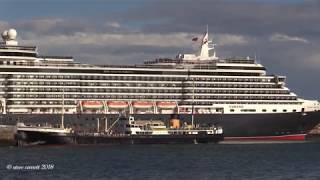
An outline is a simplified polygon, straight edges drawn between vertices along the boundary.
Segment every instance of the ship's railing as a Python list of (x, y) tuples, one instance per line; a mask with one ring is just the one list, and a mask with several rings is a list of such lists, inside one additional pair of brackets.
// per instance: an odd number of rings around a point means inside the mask
[(143, 63), (146, 64), (150, 64), (165, 63), (183, 63), (183, 60), (181, 59), (174, 59), (164, 58), (162, 59), (148, 60)]
[(202, 61), (196, 60), (189, 60), (177, 59), (161, 58), (160, 59), (150, 60), (144, 61), (144, 64), (150, 64), (167, 63), (184, 64), (214, 64), (218, 61), (216, 60), (200, 60)]
[[(18, 61), (14, 64), (3, 64), (6, 66), (40, 66), (63, 67), (82, 67), (95, 68), (93, 67), (100, 68), (133, 68), (156, 69), (160, 68), (165, 69), (217, 69), (216, 62), (218, 62), (213, 60), (209, 61), (187, 61), (179, 60), (163, 59), (159, 59), (152, 61), (148, 61), (143, 64), (137, 65), (100, 65), (84, 64), (73, 62), (73, 60), (71, 56), (38, 56), (38, 58), (43, 58), (43, 60), (38, 61), (26, 62), (22, 61), (20, 62)], [(176, 62), (173, 64), (159, 64), (162, 63), (173, 63), (171, 62)], [(46, 60), (46, 59), (50, 59), (51, 60)]]
[(149, 60), (145, 61), (144, 64), (150, 65), (162, 63), (167, 63), (184, 64), (209, 64), (224, 63), (232, 63), (249, 64), (254, 64), (256, 60), (252, 59), (234, 58), (230, 58), (214, 60), (185, 60), (179, 59), (159, 58), (161, 59)]
[(35, 51), (36, 49), (36, 47), (34, 46), (11, 46), (0, 44), (0, 49), (4, 49), (19, 50), (24, 50)]
[(146, 64), (142, 65), (97, 65), (97, 67), (104, 67), (121, 68), (137, 68), (154, 69), (152, 68), (157, 69), (161, 68), (164, 69), (216, 69), (216, 66), (211, 64), (208, 65), (204, 64), (194, 64), (190, 66), (191, 65), (181, 64), (174, 65), (158, 64)]
[(99, 132), (101, 133), (93, 132), (79, 132), (75, 131), (74, 134), (74, 135), (81, 136), (88, 136), (103, 137), (126, 137), (130, 136), (130, 134), (120, 133), (109, 133)]
[(39, 66), (44, 67), (42, 66), (59, 67), (78, 67), (97, 68), (123, 68), (152, 69), (160, 69), (158, 68), (165, 69), (216, 69), (216, 66), (212, 65), (202, 65), (184, 66), (178, 65), (173, 66), (163, 65), (117, 65), (95, 65), (85, 64), (75, 63), (67, 61), (62, 61), (62, 63), (51, 62), (49, 61), (46, 61), (42, 62), (18, 62), (15, 64), (5, 64), (0, 66)]
[(56, 63), (59, 61), (53, 62), (48, 61), (40, 62), (21, 62), (18, 61), (14, 63), (16, 64), (1, 64), (1, 66), (22, 66), (31, 67), (29, 66), (35, 67), (39, 66), (41, 67), (45, 66), (54, 67), (98, 67), (98, 66), (86, 64), (75, 63), (67, 61), (61, 61), (61, 63)]
[[(152, 134), (156, 131), (156, 132), (161, 132), (162, 130), (157, 131), (158, 130), (143, 130), (138, 132), (136, 133), (138, 134), (126, 134), (123, 132), (115, 132), (111, 133), (101, 132), (92, 132), (78, 131), (74, 131), (74, 133), (72, 134), (79, 136), (85, 136), (104, 137), (125, 137), (137, 135), (154, 135)], [(207, 133), (211, 132), (214, 134), (222, 134), (223, 132), (223, 128), (221, 127), (197, 127), (199, 128), (194, 128), (190, 129), (186, 128), (176, 129), (166, 129), (162, 131), (168, 131), (168, 134), (154, 134), (155, 135), (174, 135), (193, 134), (201, 132), (205, 132)]]
[(71, 56), (39, 56), (37, 57), (42, 58), (47, 59), (45, 58), (52, 59), (73, 59), (73, 57)]
[(231, 59), (227, 58), (229, 59), (219, 59), (219, 61), (217, 62), (222, 63), (230, 63), (245, 64), (254, 64), (255, 62), (255, 60), (251, 59), (250, 60), (239, 58), (229, 58)]

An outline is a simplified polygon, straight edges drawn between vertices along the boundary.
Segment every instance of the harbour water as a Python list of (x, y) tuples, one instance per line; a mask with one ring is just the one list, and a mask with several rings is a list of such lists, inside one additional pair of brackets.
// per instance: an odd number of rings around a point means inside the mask
[(302, 179), (315, 180), (320, 178), (320, 142), (304, 142), (302, 143), (281, 143), (253, 144), (217, 144), (177, 145), (121, 145), (99, 146), (58, 146), (36, 147), (19, 148), (13, 147), (1, 147), (0, 175), (1, 179), (86, 179), (160, 179), (198, 179), (222, 180), (255, 179), (263, 180), (276, 179)]

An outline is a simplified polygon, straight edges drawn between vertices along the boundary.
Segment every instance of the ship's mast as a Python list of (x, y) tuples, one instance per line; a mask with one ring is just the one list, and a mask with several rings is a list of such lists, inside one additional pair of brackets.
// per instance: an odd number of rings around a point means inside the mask
[(62, 105), (61, 120), (61, 128), (64, 129), (64, 86), (62, 89)]
[[(208, 25), (207, 24), (206, 31), (206, 32), (201, 42), (199, 57), (200, 60), (207, 60), (214, 59), (218, 59), (217, 55), (216, 57), (215, 46), (217, 44), (213, 44), (212, 40), (209, 40), (208, 27)], [(213, 56), (210, 56), (209, 51), (212, 50), (213, 50)]]
[(194, 78), (193, 80), (193, 89), (192, 104), (192, 114), (191, 118), (192, 128), (194, 128), (194, 100), (195, 96), (194, 98), (195, 87)]
[[(206, 30), (206, 31), (202, 39), (201, 41), (200, 39), (200, 46), (198, 51), (194, 54), (180, 54), (177, 56), (179, 59), (186, 60), (193, 60), (191, 61), (198, 60), (217, 60), (218, 58), (216, 55), (216, 53), (215, 48), (216, 44), (214, 44), (212, 40), (209, 40), (209, 35), (208, 24)], [(209, 52), (212, 50), (213, 52), (211, 57)], [(198, 38), (194, 38), (193, 41), (198, 41)]]

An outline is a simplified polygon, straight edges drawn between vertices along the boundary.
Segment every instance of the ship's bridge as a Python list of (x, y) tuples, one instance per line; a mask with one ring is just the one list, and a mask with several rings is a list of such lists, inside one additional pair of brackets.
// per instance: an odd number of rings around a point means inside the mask
[(5, 30), (1, 35), (3, 40), (4, 41), (0, 43), (0, 64), (9, 65), (49, 65), (47, 64), (54, 65), (62, 65), (60, 66), (73, 64), (73, 58), (69, 56), (39, 56), (37, 51), (37, 47), (35, 46), (24, 46), (18, 45), (17, 36), (17, 31), (14, 29), (8, 29), (10, 30)]
[(17, 60), (21, 59), (26, 60), (32, 60), (36, 59), (37, 55), (37, 48), (34, 46), (19, 46), (18, 44), (17, 37), (17, 33), (15, 29), (5, 30), (2, 34), (1, 33), (3, 41), (4, 42), (0, 43), (0, 60), (17, 59)]

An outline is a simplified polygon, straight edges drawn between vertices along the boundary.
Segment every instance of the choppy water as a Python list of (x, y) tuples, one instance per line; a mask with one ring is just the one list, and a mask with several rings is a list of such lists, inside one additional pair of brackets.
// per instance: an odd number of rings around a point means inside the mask
[[(320, 179), (320, 142), (304, 143), (264, 144), (213, 144), (205, 145), (200, 144), (196, 145), (146, 145), (112, 146), (69, 146), (18, 148), (6, 147), (0, 148), (1, 161), (0, 162), (0, 179), (70, 179), (143, 179), (198, 179), (222, 180), (232, 179), (236, 180), (241, 179), (257, 179), (261, 180), (280, 179), (299, 179), (316, 180)], [(37, 165), (42, 166), (40, 169), (26, 170), (26, 168), (37, 168)], [(19, 167), (25, 170), (13, 170)], [(45, 167), (47, 170), (40, 170)]]

